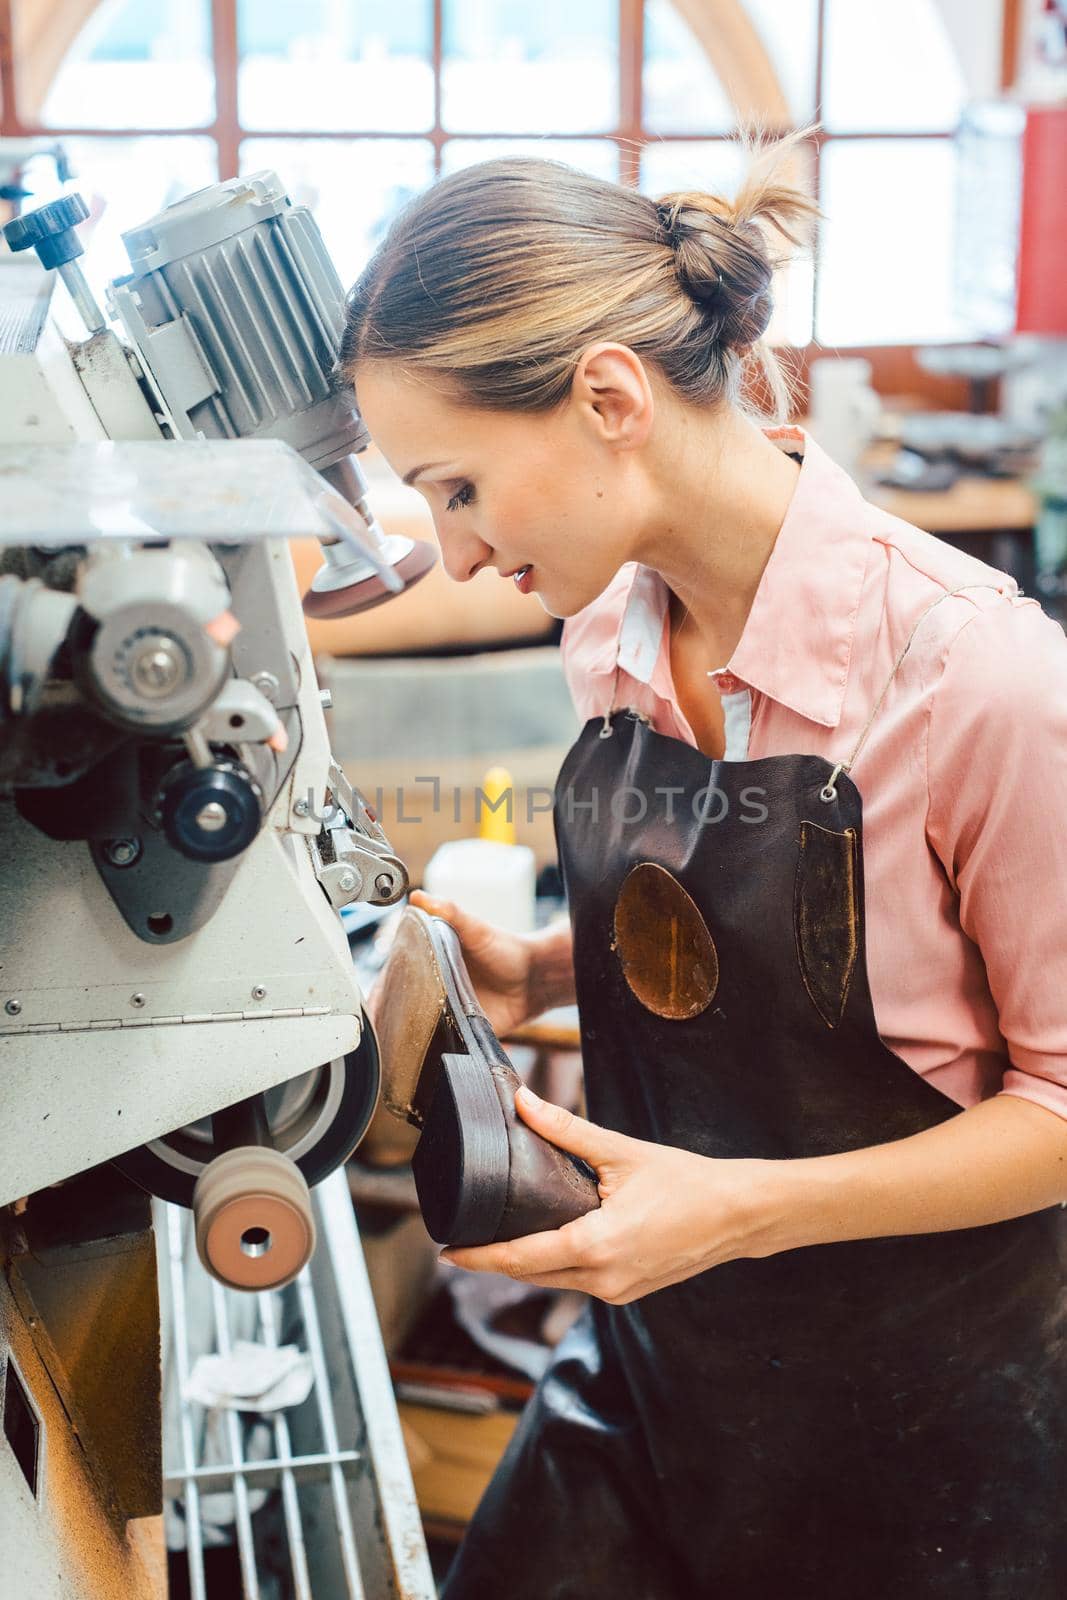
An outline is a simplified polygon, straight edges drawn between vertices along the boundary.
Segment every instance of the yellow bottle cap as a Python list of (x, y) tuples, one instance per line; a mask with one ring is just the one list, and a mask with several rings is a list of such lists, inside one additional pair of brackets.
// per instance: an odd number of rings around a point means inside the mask
[(496, 766), (489, 769), (484, 775), (481, 786), (484, 797), (480, 802), (479, 838), (514, 846), (516, 840), (514, 817), (515, 799), (510, 771), (502, 766)]

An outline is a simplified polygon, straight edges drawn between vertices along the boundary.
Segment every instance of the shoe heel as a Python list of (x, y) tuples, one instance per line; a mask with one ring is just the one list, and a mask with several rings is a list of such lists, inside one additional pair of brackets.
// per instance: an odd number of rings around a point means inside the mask
[(466, 1055), (443, 1053), (440, 1072), (421, 1137), (412, 1159), (412, 1170), (422, 1215), (429, 1234), (438, 1244), (478, 1245), (490, 1242), (500, 1224), (507, 1198), (510, 1164), (510, 1152), (507, 1128), (500, 1101), (485, 1062)]

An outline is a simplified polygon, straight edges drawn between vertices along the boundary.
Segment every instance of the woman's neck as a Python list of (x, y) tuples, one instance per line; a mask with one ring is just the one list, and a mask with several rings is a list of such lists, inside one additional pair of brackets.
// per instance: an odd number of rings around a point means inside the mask
[(711, 667), (727, 662), (741, 635), (757, 589), (796, 486), (800, 468), (754, 424), (732, 409), (705, 419), (687, 407), (671, 418), (652, 466), (654, 512), (633, 557), (658, 571), (678, 599), (672, 610), (672, 631), (684, 626), (691, 648), (707, 653)]

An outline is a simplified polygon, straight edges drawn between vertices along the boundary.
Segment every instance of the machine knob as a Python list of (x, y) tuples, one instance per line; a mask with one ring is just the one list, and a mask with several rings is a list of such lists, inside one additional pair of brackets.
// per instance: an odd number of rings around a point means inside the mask
[(83, 246), (75, 231), (76, 226), (88, 218), (89, 210), (81, 195), (76, 193), (56, 200), (5, 224), (3, 230), (9, 249), (16, 252), (35, 247), (43, 267), (52, 269), (75, 259), (83, 254)]
[(255, 840), (262, 822), (264, 793), (246, 768), (235, 762), (220, 762), (206, 768), (183, 761), (169, 773), (161, 788), (157, 814), (170, 845), (189, 859), (210, 863), (228, 860), (244, 851)]

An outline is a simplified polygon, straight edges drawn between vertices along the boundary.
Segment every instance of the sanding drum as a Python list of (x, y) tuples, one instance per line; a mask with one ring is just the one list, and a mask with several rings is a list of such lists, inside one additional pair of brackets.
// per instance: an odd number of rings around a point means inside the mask
[(257, 1096), (213, 1117), (216, 1145), (230, 1144), (205, 1166), (196, 1182), (192, 1203), (197, 1251), (206, 1270), (227, 1286), (246, 1291), (278, 1288), (293, 1280), (311, 1258), (317, 1239), (308, 1184), (294, 1161), (270, 1145), (261, 1098)]

